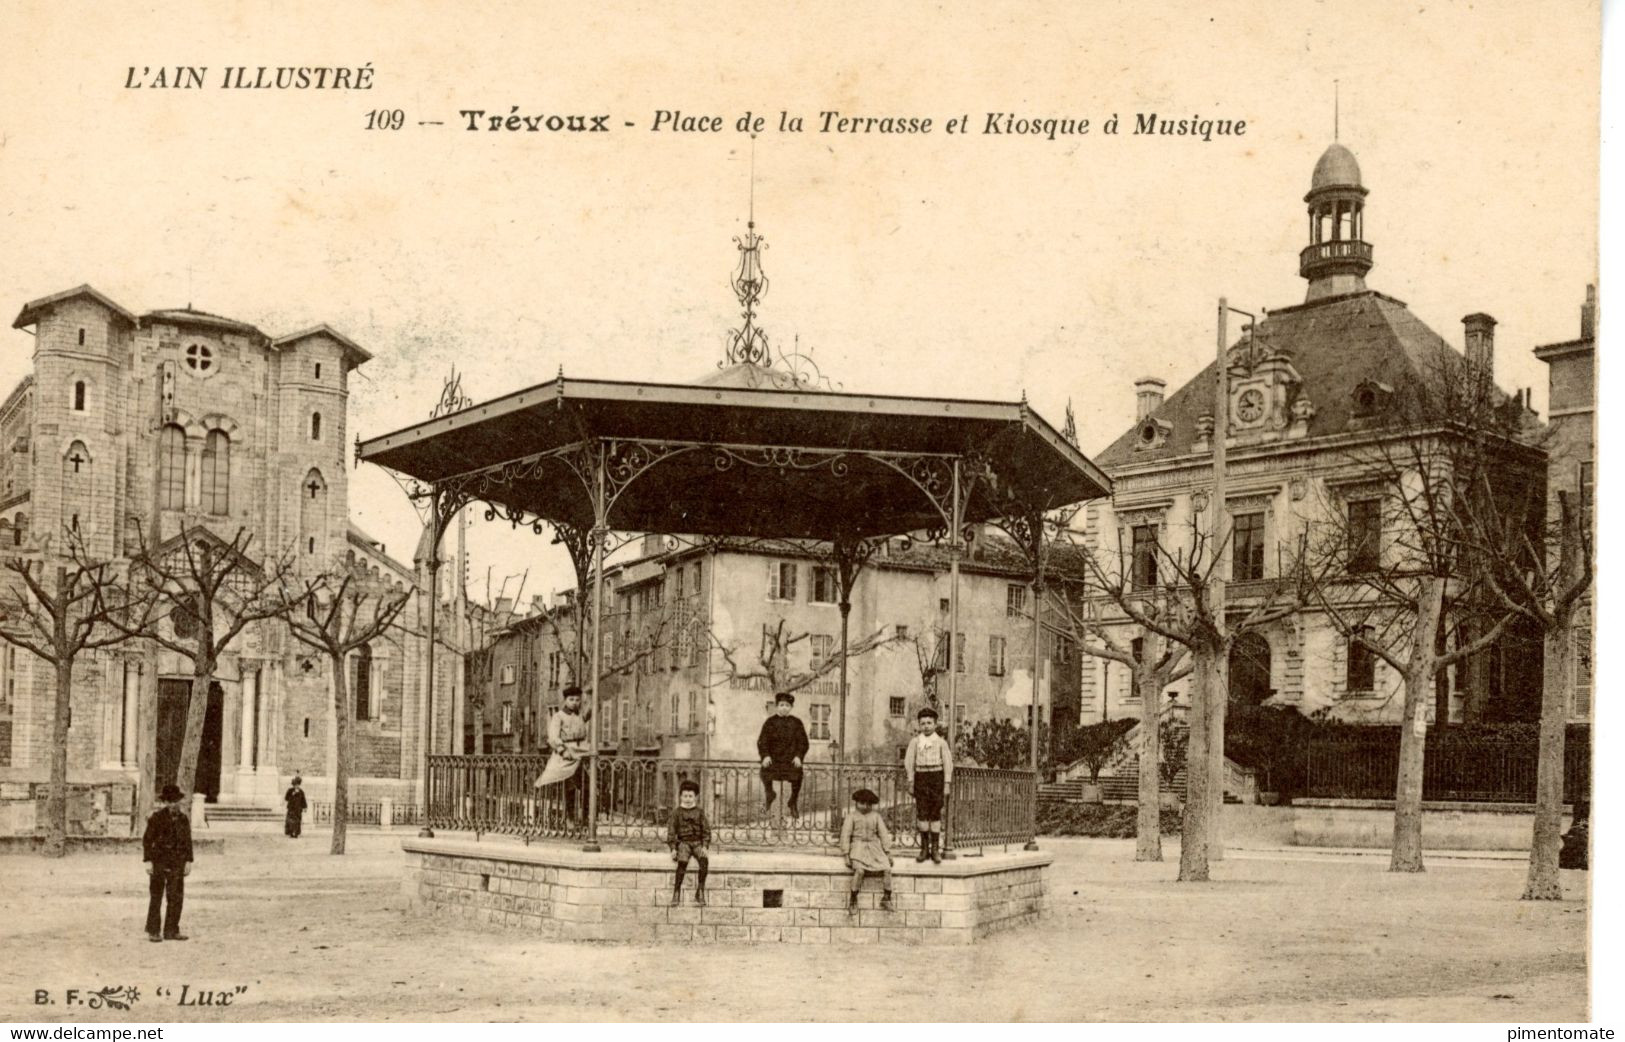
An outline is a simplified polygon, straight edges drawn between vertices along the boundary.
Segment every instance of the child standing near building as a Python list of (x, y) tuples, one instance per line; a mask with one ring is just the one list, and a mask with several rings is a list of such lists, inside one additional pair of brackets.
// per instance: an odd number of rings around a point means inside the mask
[(674, 884), (670, 902), (672, 906), (678, 906), (688, 861), (692, 858), (698, 863), (698, 873), (695, 894), (695, 904), (706, 905), (705, 888), (708, 871), (708, 847), (711, 836), (709, 825), (703, 810), (698, 805), (699, 785), (690, 779), (680, 783), (678, 806), (674, 809), (668, 825), (667, 840), (672, 849), (672, 856), (676, 864)]
[(920, 847), (916, 862), (932, 861), (941, 864), (944, 801), (951, 788), (953, 769), (952, 751), (947, 740), (938, 733), (938, 714), (934, 708), (926, 706), (917, 713), (918, 733), (911, 739), (906, 751), (904, 763), (910, 790), (915, 800)]
[(859, 894), (865, 875), (879, 872), (883, 878), (883, 893), (879, 908), (888, 911), (892, 909), (892, 860), (890, 854), (891, 836), (883, 818), (876, 810), (879, 798), (872, 791), (865, 788), (856, 791), (851, 798), (857, 810), (845, 816), (842, 826), (840, 845), (847, 866), (851, 871), (848, 915), (856, 914)]

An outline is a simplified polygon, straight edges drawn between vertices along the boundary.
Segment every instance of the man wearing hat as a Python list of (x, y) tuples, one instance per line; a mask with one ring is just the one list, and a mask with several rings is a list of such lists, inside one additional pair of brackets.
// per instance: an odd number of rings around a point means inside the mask
[[(184, 877), (190, 873), (193, 851), (189, 820), (179, 807), (184, 795), (175, 784), (166, 784), (161, 791), (158, 809), (149, 817), (143, 840), (143, 856), (150, 879), (149, 891), (150, 895), (146, 929), (150, 941), (172, 940), (183, 941), (189, 939), (178, 929), (184, 898)], [(160, 935), (160, 911), (165, 913), (162, 918), (162, 931)]]
[(917, 713), (918, 733), (911, 738), (905, 754), (904, 764), (910, 790), (915, 800), (920, 846), (916, 861), (941, 863), (943, 856), (941, 848), (944, 800), (951, 787), (953, 768), (952, 752), (948, 741), (938, 733), (938, 713), (933, 707), (926, 706)]
[(758, 739), (758, 755), (762, 758), (761, 777), (764, 787), (764, 811), (771, 809), (776, 797), (775, 782), (788, 781), (791, 787), (788, 803), (788, 813), (793, 818), (799, 817), (798, 801), (803, 779), (802, 763), (809, 749), (809, 741), (803, 722), (792, 714), (795, 699), (790, 693), (780, 692), (775, 695), (774, 713), (764, 721)]

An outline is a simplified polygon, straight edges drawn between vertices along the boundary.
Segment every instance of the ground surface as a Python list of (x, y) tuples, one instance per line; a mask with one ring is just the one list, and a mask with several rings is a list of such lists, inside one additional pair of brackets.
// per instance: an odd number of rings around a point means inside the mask
[[(0, 1018), (13, 1021), (328, 1020), (1223, 1020), (1578, 1021), (1586, 1015), (1584, 874), (1564, 872), (1571, 898), (1561, 903), (1521, 903), (1522, 861), (1434, 858), (1423, 876), (1389, 874), (1385, 858), (1236, 849), (1205, 886), (1174, 883), (1178, 842), (1165, 842), (1164, 864), (1134, 864), (1132, 840), (1045, 839), (1057, 859), (1049, 875), (1052, 914), (1041, 924), (963, 949), (744, 945), (673, 947), (547, 943), (530, 936), (406, 914), (400, 894), (399, 836), (352, 832), (350, 855), (327, 857), (325, 834), (295, 842), (267, 835), (232, 835), (224, 855), (203, 857), (189, 880), (183, 924), (190, 942), (149, 944), (142, 932), (147, 885), (135, 856), (83, 855), (53, 862), (26, 856), (0, 858)], [(66, 1004), (65, 990), (128, 986), (142, 993), (130, 1012)], [(227, 1008), (176, 1006), (183, 984), (189, 994), (247, 988)], [(34, 1005), (35, 989), (48, 989), (55, 1005)]]

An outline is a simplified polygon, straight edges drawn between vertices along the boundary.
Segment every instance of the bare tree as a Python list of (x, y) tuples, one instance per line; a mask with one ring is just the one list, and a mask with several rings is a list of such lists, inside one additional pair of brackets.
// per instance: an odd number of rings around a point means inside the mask
[(3, 564), (5, 576), (0, 578), (0, 639), (51, 664), (56, 674), (46, 812), (45, 855), (58, 858), (66, 853), (68, 736), (74, 671), (78, 658), (83, 652), (114, 646), (132, 638), (127, 630), (114, 625), (114, 619), (140, 630), (152, 614), (153, 600), (131, 599), (128, 586), (111, 562), (90, 560), (77, 533), (67, 533), (67, 553), (51, 564), (45, 552), (7, 557)]
[[(1540, 629), (1543, 639), (1543, 682), (1540, 714), (1535, 817), (1524, 900), (1562, 900), (1562, 890), (1558, 873), (1564, 784), (1566, 727), (1575, 686), (1573, 653), (1576, 615), (1590, 589), (1593, 570), (1588, 520), (1577, 516), (1564, 493), (1558, 493), (1559, 518), (1542, 532), (1539, 543), (1528, 535), (1530, 526), (1515, 508), (1509, 513), (1494, 497), (1485, 497), (1485, 508), (1473, 516), (1473, 532), (1485, 557), (1494, 565), (1486, 571), (1487, 581), (1502, 604)], [(1523, 554), (1506, 552), (1522, 543)]]
[(1375, 420), (1375, 436), (1348, 451), (1349, 474), (1341, 495), (1330, 496), (1313, 552), (1330, 566), (1320, 570), (1316, 599), (1335, 628), (1350, 644), (1386, 662), (1404, 681), (1391, 872), (1423, 872), (1421, 803), (1429, 700), (1445, 671), (1491, 647), (1518, 614), (1493, 598), (1487, 579), (1508, 549), (1473, 546), (1469, 536), (1496, 498), (1526, 498), (1533, 480), (1525, 465), (1531, 462), (1520, 442), (1523, 424), (1522, 406), (1505, 399), (1479, 368), (1453, 355), (1403, 389)]
[[(759, 642), (755, 648), (744, 647), (740, 643), (726, 644), (708, 630), (707, 635), (721, 656), (724, 666), (719, 677), (713, 678), (713, 684), (762, 680), (773, 693), (794, 693), (839, 670), (843, 661), (843, 651), (838, 647), (822, 658), (809, 657), (809, 666), (803, 670), (791, 664), (791, 651), (797, 645), (810, 640), (810, 631), (797, 633), (789, 629), (786, 620), (781, 618), (774, 624), (763, 623)], [(899, 638), (893, 629), (883, 628), (850, 644), (844, 653), (847, 661), (888, 645), (905, 642), (909, 638)]]
[(168, 630), (146, 618), (137, 625), (115, 617), (109, 621), (129, 636), (143, 636), (191, 661), (192, 675), (185, 730), (175, 782), (188, 797), (196, 785), (196, 772), (211, 684), (222, 655), (250, 623), (282, 616), (288, 608), (281, 591), (293, 568), (287, 555), (257, 562), (247, 556), (254, 536), (241, 527), (228, 542), (202, 526), (187, 529), (163, 544), (152, 547), (140, 525), (132, 525), (139, 546), (131, 562), (132, 584), (147, 589), (160, 605), (158, 614), (169, 618)]
[[(1109, 593), (1086, 578), (1050, 587), (1049, 595), (1057, 623), (1084, 654), (1123, 665), (1131, 671), (1133, 687), (1140, 704), (1137, 792), (1136, 861), (1162, 861), (1160, 817), (1161, 692), (1170, 684), (1190, 675), (1187, 646), (1167, 640), (1160, 632), (1146, 627), (1139, 638), (1124, 641), (1102, 617), (1102, 605), (1095, 593)], [(1139, 601), (1140, 610), (1164, 617), (1172, 616), (1171, 607), (1166, 600), (1169, 592), (1152, 590)]]
[[(1187, 669), (1194, 682), (1188, 719), (1187, 788), (1182, 825), (1179, 881), (1207, 881), (1210, 877), (1210, 839), (1223, 778), (1214, 771), (1223, 758), (1209, 753), (1223, 750), (1222, 707), (1228, 694), (1224, 680), (1230, 643), (1239, 635), (1260, 629), (1300, 610), (1304, 597), (1303, 553), (1282, 564), (1282, 574), (1236, 618), (1219, 626), (1210, 584), (1225, 555), (1215, 551), (1206, 533), (1193, 523), (1188, 547), (1149, 546), (1137, 562), (1119, 548), (1111, 555), (1086, 548), (1083, 558), (1090, 593), (1122, 616), (1114, 622), (1138, 626), (1147, 638), (1142, 655), (1131, 655), (1142, 700), (1142, 714), (1155, 720), (1160, 707), (1159, 673), (1171, 678)], [(1137, 824), (1141, 836), (1156, 829), (1156, 772), (1147, 770), (1147, 755), (1142, 745), (1140, 819)], [(1104, 632), (1114, 619), (1083, 617), (1084, 631)], [(1177, 646), (1191, 657), (1188, 667), (1173, 655)], [(1096, 636), (1094, 647), (1107, 651), (1106, 643)]]
[(363, 575), (349, 572), (339, 575), (325, 574), (305, 581), (299, 589), (284, 581), (278, 598), (288, 609), (283, 616), (294, 639), (327, 656), (333, 677), (332, 688), (336, 725), (336, 759), (334, 776), (332, 854), (344, 854), (348, 814), (348, 783), (353, 757), (353, 738), (350, 724), (354, 713), (346, 666), (348, 654), (385, 635), (412, 596), (412, 590), (399, 588)]

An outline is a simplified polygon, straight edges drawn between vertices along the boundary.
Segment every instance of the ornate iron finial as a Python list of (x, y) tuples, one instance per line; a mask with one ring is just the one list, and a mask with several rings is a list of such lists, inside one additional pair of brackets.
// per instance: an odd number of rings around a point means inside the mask
[(742, 308), (743, 326), (729, 331), (724, 360), (718, 364), (720, 369), (743, 363), (749, 363), (764, 367), (772, 367), (772, 355), (766, 333), (755, 324), (755, 308), (769, 284), (761, 265), (760, 252), (766, 244), (754, 230), (754, 138), (752, 134), (750, 199), (746, 235), (734, 239), (740, 254), (739, 266), (732, 279), (732, 288)]
[(1062, 437), (1075, 447), (1079, 447), (1077, 428), (1072, 403), (1069, 397), (1065, 411), (1065, 420)]
[(438, 401), (431, 413), (431, 419), (438, 418), (459, 411), (472, 405), (474, 401), (462, 391), (460, 375), (453, 366), (444, 384)]

